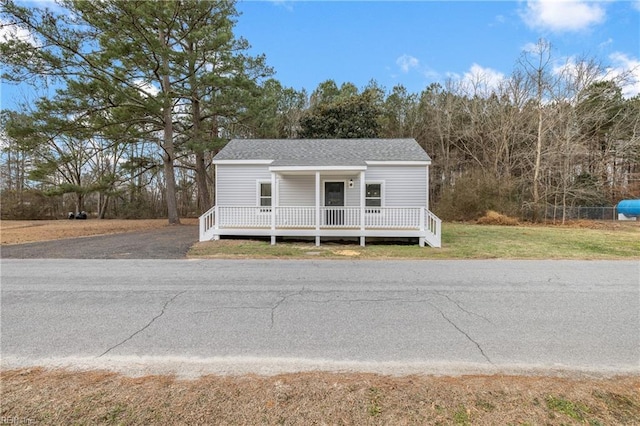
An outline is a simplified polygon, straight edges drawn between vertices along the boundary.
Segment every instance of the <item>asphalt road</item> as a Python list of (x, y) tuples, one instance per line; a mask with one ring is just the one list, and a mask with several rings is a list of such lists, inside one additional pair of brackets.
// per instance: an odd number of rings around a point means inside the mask
[(0, 249), (1, 258), (40, 259), (46, 258), (67, 259), (183, 259), (191, 246), (198, 241), (198, 226), (183, 224), (142, 231), (105, 235), (10, 245), (3, 245)]
[(1, 259), (1, 351), (3, 368), (37, 365), (107, 368), (134, 374), (174, 372), (185, 377), (207, 373), (273, 373), (304, 370), (363, 371), (398, 374), (415, 373), (534, 373), (640, 374), (640, 261), (411, 261), (121, 260)]

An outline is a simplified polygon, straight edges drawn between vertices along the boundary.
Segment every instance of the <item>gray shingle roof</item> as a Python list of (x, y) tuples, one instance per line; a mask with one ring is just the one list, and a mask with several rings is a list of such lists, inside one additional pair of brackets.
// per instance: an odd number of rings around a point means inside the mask
[(364, 165), (366, 161), (430, 161), (430, 158), (414, 139), (233, 139), (215, 156), (214, 160), (273, 160), (272, 166), (347, 166)]

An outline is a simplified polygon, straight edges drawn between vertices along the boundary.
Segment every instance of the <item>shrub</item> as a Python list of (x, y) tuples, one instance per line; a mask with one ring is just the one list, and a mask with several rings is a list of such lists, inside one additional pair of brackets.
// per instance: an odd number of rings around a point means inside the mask
[(485, 225), (493, 225), (514, 226), (519, 225), (519, 221), (516, 219), (502, 214), (492, 210), (488, 210), (484, 216), (480, 217), (477, 221), (478, 224)]
[(489, 210), (498, 210), (510, 214), (517, 215), (520, 209), (520, 204), (517, 187), (511, 180), (499, 180), (494, 176), (486, 175), (481, 172), (476, 171), (457, 178), (454, 185), (444, 188), (440, 199), (434, 203), (434, 212), (444, 220), (455, 221), (463, 221), (476, 220), (484, 215)]

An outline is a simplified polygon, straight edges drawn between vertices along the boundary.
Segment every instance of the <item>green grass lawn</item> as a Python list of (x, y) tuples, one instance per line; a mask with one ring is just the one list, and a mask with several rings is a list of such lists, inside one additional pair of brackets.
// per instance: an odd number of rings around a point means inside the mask
[(327, 243), (317, 247), (311, 242), (283, 242), (272, 246), (266, 241), (227, 239), (196, 244), (189, 252), (189, 257), (216, 258), (347, 258), (380, 259), (390, 258), (401, 259), (625, 259), (640, 258), (640, 224), (632, 223), (621, 224), (615, 223), (597, 225), (592, 228), (564, 226), (503, 226), (454, 223), (443, 223), (442, 248), (438, 249), (414, 245), (367, 242), (367, 246), (363, 248), (356, 244), (343, 244)]

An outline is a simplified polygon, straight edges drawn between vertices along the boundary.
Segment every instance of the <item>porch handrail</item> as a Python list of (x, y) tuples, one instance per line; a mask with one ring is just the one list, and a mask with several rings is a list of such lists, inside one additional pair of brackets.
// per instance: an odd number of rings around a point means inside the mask
[(424, 208), (425, 216), (424, 215), (425, 226), (425, 230), (428, 234), (426, 238), (428, 239), (431, 246), (434, 247), (439, 248), (442, 246), (441, 241), (441, 234), (442, 220), (438, 217), (432, 212), (428, 209)]
[(205, 241), (211, 239), (211, 236), (208, 235), (210, 230), (216, 228), (216, 216), (217, 206), (213, 206), (213, 207), (199, 217), (199, 241)]
[[(214, 227), (271, 227), (272, 213), (275, 208), (275, 227), (296, 228), (316, 227), (315, 206), (280, 206), (276, 207), (264, 206), (215, 206), (200, 217), (202, 233)], [(406, 229), (426, 229), (434, 234), (438, 233), (440, 219), (432, 213), (423, 207), (389, 207), (367, 206), (364, 210), (365, 214), (364, 221), (364, 228)], [(327, 228), (359, 228), (361, 224), (361, 208), (357, 206), (336, 206), (332, 207), (320, 206), (320, 227)], [(421, 217), (422, 211), (425, 211), (425, 216)]]

